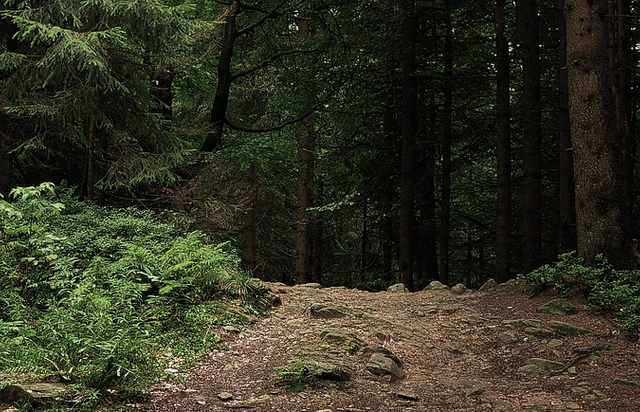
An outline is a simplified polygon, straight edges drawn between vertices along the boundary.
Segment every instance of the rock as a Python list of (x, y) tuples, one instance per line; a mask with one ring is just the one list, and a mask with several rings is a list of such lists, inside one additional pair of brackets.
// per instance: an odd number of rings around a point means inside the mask
[(387, 288), (387, 292), (398, 293), (408, 293), (409, 291), (405, 286), (403, 283), (398, 283), (393, 285), (392, 285)]
[(495, 279), (491, 278), (485, 282), (478, 290), (481, 291), (489, 290), (495, 288), (499, 286)]
[(537, 308), (537, 311), (547, 313), (553, 315), (565, 315), (574, 314), (578, 312), (577, 308), (569, 302), (563, 299), (554, 299), (544, 304)]
[(629, 380), (625, 379), (617, 378), (612, 381), (612, 384), (624, 385), (629, 386), (633, 386), (640, 387), (640, 382), (636, 381)]
[(430, 284), (423, 289), (424, 291), (437, 290), (447, 290), (450, 288), (438, 281), (432, 281)]
[(504, 332), (500, 334), (499, 334), (497, 338), (501, 343), (506, 344), (513, 344), (518, 343), (519, 339), (516, 334), (509, 332)]
[(556, 348), (557, 347), (563, 346), (564, 342), (562, 340), (556, 339), (551, 339), (547, 344), (548, 347)]
[(554, 331), (549, 329), (534, 327), (527, 327), (524, 329), (524, 333), (528, 335), (540, 338), (549, 338), (554, 335)]
[(389, 358), (399, 365), (402, 365), (402, 361), (393, 353), (388, 349), (382, 346), (366, 346), (368, 347), (364, 348), (363, 353), (379, 353)]
[(562, 363), (558, 362), (544, 359), (540, 358), (531, 358), (526, 361), (526, 365), (518, 369), (518, 373), (539, 374), (563, 369), (566, 366)]
[(322, 340), (328, 343), (341, 347), (352, 355), (365, 345), (364, 341), (351, 334), (342, 331), (336, 330), (327, 330), (322, 332), (320, 336)]
[(378, 376), (391, 376), (392, 380), (394, 378), (402, 379), (405, 375), (399, 365), (390, 358), (381, 353), (374, 353), (371, 357), (366, 367), (367, 370), (371, 373)]
[(351, 377), (351, 375), (342, 363), (335, 359), (331, 359), (327, 357), (327, 361), (308, 360), (303, 363), (309, 375), (318, 379), (342, 382), (348, 381)]
[(238, 328), (234, 326), (223, 326), (223, 330), (227, 333), (241, 333), (241, 330)]
[(514, 319), (512, 320), (503, 320), (502, 323), (503, 324), (510, 327), (510, 328), (519, 330), (523, 330), (528, 327), (537, 327), (543, 322), (535, 319)]
[(224, 401), (228, 401), (233, 400), (233, 396), (231, 393), (227, 392), (222, 392), (217, 395), (217, 396), (220, 400)]
[(316, 317), (323, 318), (339, 318), (347, 316), (348, 313), (348, 309), (344, 307), (325, 304), (315, 303), (311, 305), (311, 314)]
[(297, 285), (296, 286), (300, 288), (317, 289), (321, 289), (322, 287), (323, 286), (319, 283), (306, 283)]
[(592, 331), (569, 323), (557, 321), (549, 321), (548, 326), (558, 333), (563, 335), (576, 336), (593, 333)]
[(466, 286), (460, 283), (457, 284), (451, 288), (451, 293), (458, 295), (461, 295), (466, 293), (469, 291), (466, 287)]
[(7, 386), (0, 390), (0, 402), (4, 403), (25, 402), (38, 406), (60, 400), (63, 392), (69, 388), (69, 386), (61, 383), (16, 383)]
[(398, 392), (397, 395), (399, 398), (408, 400), (412, 401), (416, 401), (420, 399), (418, 397), (415, 393), (407, 392)]

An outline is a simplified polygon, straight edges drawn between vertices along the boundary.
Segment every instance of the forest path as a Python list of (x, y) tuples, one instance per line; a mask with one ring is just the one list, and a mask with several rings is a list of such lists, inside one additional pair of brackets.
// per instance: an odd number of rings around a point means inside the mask
[[(569, 299), (580, 308), (579, 314), (559, 316), (538, 313), (535, 308), (552, 298), (544, 295), (529, 300), (517, 284), (458, 296), (448, 291), (425, 291), (413, 293), (369, 292), (340, 288), (287, 287), (281, 284), (268, 284), (282, 301), (271, 316), (259, 320), (246, 331), (225, 334), (229, 350), (215, 351), (202, 359), (197, 368), (187, 374), (186, 384), (162, 384), (153, 389), (152, 401), (157, 412), (246, 410), (260, 412), (415, 411), (419, 412), (482, 411), (597, 411), (640, 412), (640, 388), (612, 383), (616, 379), (640, 382), (640, 346), (635, 342), (614, 337), (613, 325), (601, 316), (587, 310), (579, 297)], [(350, 380), (345, 383), (327, 381), (296, 394), (278, 384), (274, 368), (287, 365), (301, 348), (318, 347), (322, 342), (321, 335), (328, 330), (337, 330), (364, 341), (367, 346), (382, 346), (400, 358), (405, 377), (391, 381), (375, 377), (365, 368), (372, 352), (361, 350), (342, 356), (347, 358)], [(530, 358), (543, 358), (576, 367), (570, 373), (518, 373)], [(592, 330), (591, 334), (579, 336), (543, 336), (546, 322), (559, 320)], [(325, 318), (312, 314), (312, 304), (335, 305), (346, 314), (342, 318)], [(525, 330), (516, 322), (503, 322), (518, 319), (534, 319), (537, 330)], [(580, 356), (580, 348), (590, 348), (592, 357)], [(603, 345), (611, 345), (611, 350), (595, 350)]]

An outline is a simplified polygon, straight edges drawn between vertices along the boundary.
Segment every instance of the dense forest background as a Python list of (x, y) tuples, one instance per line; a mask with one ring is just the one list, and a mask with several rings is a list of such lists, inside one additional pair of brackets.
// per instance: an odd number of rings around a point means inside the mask
[(630, 0), (484, 1), (454, 0), (259, 0), (249, 1), (165, 0), (6, 0), (0, 2), (0, 192), (7, 196), (11, 188), (48, 181), (77, 189), (80, 198), (108, 206), (135, 206), (163, 211), (169, 219), (205, 232), (220, 242), (230, 240), (242, 253), (244, 267), (257, 277), (289, 283), (318, 282), (377, 289), (400, 280), (411, 289), (419, 289), (432, 280), (477, 286), (492, 276), (501, 282), (556, 260), (559, 254), (576, 250), (588, 263), (601, 253), (619, 268), (633, 268), (637, 169), (637, 2)]

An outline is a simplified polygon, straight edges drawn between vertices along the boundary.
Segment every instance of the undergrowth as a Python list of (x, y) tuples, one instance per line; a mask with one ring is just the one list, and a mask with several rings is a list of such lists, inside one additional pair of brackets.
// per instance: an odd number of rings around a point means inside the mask
[(36, 187), (18, 188), (11, 192), (12, 201), (0, 200), (0, 385), (10, 382), (12, 376), (30, 380), (57, 379), (73, 384), (78, 398), (94, 405), (100, 402), (102, 393), (142, 391), (158, 379), (171, 379), (164, 370), (179, 370), (202, 353), (219, 345), (216, 329), (221, 326), (246, 323), (269, 307), (264, 286), (248, 274), (238, 269), (238, 258), (228, 244), (210, 244), (204, 234), (197, 232), (181, 234), (170, 224), (162, 222), (152, 212), (133, 209), (110, 209), (76, 201), (69, 190), (54, 190), (53, 184), (45, 183)]
[(526, 280), (529, 294), (534, 295), (550, 287), (564, 293), (575, 287), (583, 289), (591, 305), (610, 311), (615, 314), (616, 318), (625, 329), (636, 335), (640, 333), (640, 270), (616, 270), (609, 264), (603, 256), (598, 256), (594, 266), (585, 266), (580, 258), (574, 252), (561, 255), (557, 263), (545, 265), (520, 278)]

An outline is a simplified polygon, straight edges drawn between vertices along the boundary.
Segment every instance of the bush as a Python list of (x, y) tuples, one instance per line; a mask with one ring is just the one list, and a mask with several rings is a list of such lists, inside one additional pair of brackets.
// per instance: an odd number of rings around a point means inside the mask
[(162, 222), (151, 212), (132, 209), (110, 209), (74, 201), (68, 193), (62, 193), (63, 205), (50, 183), (36, 187), (13, 190), (13, 203), (0, 200), (1, 241), (0, 256), (3, 274), (0, 278), (0, 373), (55, 376), (78, 385), (80, 396), (104, 389), (140, 390), (163, 376), (166, 365), (181, 360), (190, 360), (219, 343), (213, 330), (219, 326), (247, 322), (250, 314), (261, 313), (266, 307), (265, 288), (248, 274), (238, 269), (238, 259), (228, 244), (211, 245), (202, 233), (194, 232), (180, 235), (172, 225)]
[(613, 312), (618, 320), (624, 328), (633, 333), (640, 333), (640, 271), (615, 270), (606, 260), (603, 256), (597, 256), (595, 266), (584, 266), (581, 259), (574, 252), (561, 255), (556, 263), (543, 266), (520, 278), (527, 280), (527, 289), (531, 296), (551, 287), (565, 294), (572, 287), (576, 286), (584, 289), (589, 302), (594, 306)]

